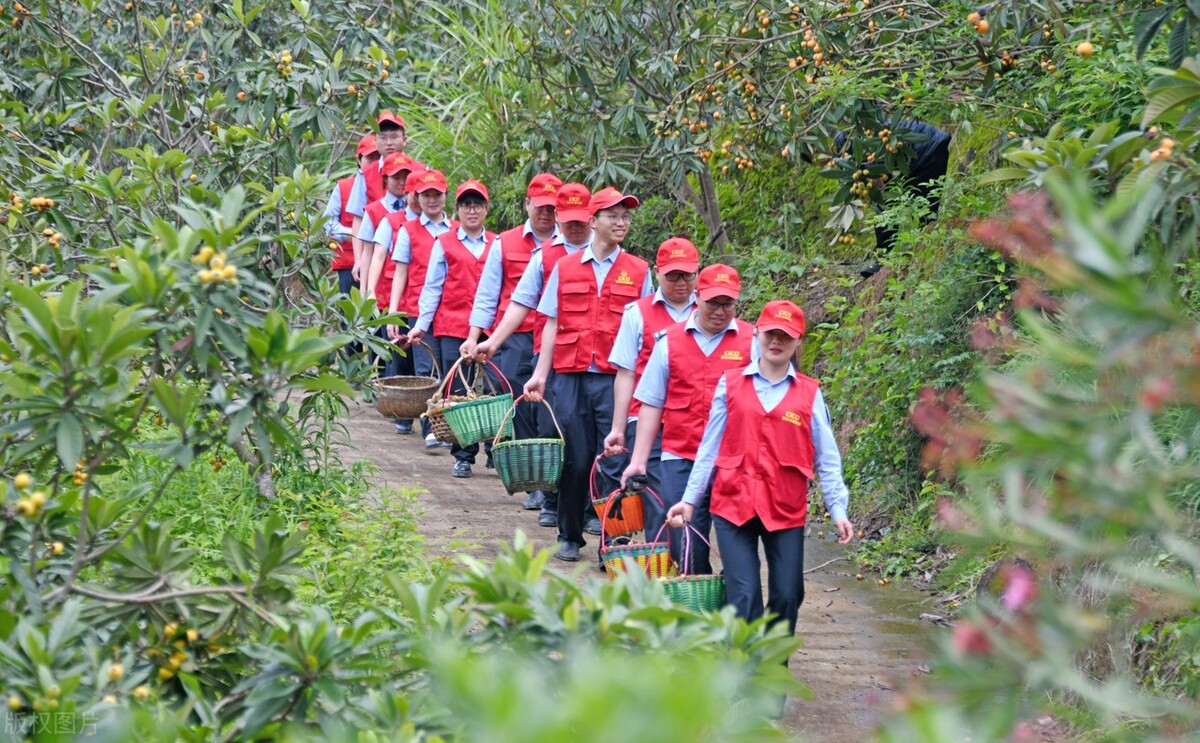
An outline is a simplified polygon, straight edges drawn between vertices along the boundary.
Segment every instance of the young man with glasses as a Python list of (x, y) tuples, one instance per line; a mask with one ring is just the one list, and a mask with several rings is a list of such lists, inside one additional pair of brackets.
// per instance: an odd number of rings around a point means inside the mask
[[(378, 131), (375, 136), (376, 145), (380, 158), (376, 169), (366, 169), (356, 178), (348, 201), (347, 210), (355, 218), (352, 227), (354, 247), (360, 255), (364, 247), (357, 237), (360, 229), (360, 224), (368, 205), (382, 198), (385, 192), (384, 176), (382, 172), (383, 163), (389, 155), (403, 152), (407, 144), (406, 125), (400, 116), (389, 110), (384, 110), (377, 118)], [(367, 288), (360, 283), (365, 281), (364, 275), (370, 263), (364, 259), (358, 266), (358, 270), (361, 290), (365, 292)]]
[[(505, 346), (512, 335), (532, 316), (534, 320), (532, 364), (535, 368), (540, 357), (542, 334), (546, 318), (535, 311), (544, 294), (545, 287), (558, 260), (588, 248), (592, 240), (591, 215), (589, 208), (591, 193), (582, 183), (566, 183), (558, 189), (554, 206), (559, 233), (548, 242), (544, 242), (532, 256), (512, 295), (503, 317), (488, 338), (477, 345), (475, 351), (476, 358), (489, 359)], [(539, 527), (558, 527), (557, 492), (545, 492), (538, 519)], [(536, 424), (538, 437), (549, 438), (557, 437), (558, 433), (547, 411), (540, 404)], [(599, 534), (599, 519), (593, 514), (586, 520), (585, 531)], [(546, 402), (552, 402), (550, 395), (545, 395)]]
[[(605, 441), (606, 454), (615, 457), (614, 462), (624, 462), (617, 467), (623, 470), (629, 459), (626, 447), (634, 448), (640, 403), (632, 398), (635, 387), (646, 367), (656, 342), (656, 336), (670, 326), (687, 320), (696, 308), (695, 288), (699, 269), (699, 254), (694, 244), (683, 238), (673, 237), (663, 242), (657, 251), (655, 268), (660, 288), (652, 295), (642, 298), (626, 307), (609, 361), (617, 370), (614, 386), (614, 416), (611, 431)], [(648, 459), (646, 477), (649, 487), (657, 493), (662, 489), (658, 466), (661, 453), (661, 438), (657, 436)], [(657, 508), (657, 504), (643, 502), (645, 506)]]
[[(725, 371), (747, 367), (756, 355), (753, 326), (736, 318), (736, 305), (740, 292), (740, 279), (735, 268), (717, 263), (699, 273), (697, 288), (699, 300), (696, 312), (685, 322), (672, 325), (659, 336), (634, 395), (641, 402), (636, 443), (622, 480), (646, 474), (651, 450), (661, 426), (661, 497), (667, 509), (681, 501), (694, 463), (715, 389)], [(685, 567), (688, 574), (712, 573), (708, 546), (698, 540), (691, 545), (691, 564)], [(666, 515), (653, 503), (646, 511), (646, 534), (657, 534)], [(711, 520), (707, 509), (697, 508), (690, 522), (708, 540)], [(683, 567), (683, 532), (673, 529), (670, 536), (672, 556)]]
[[(523, 224), (502, 232), (491, 247), (479, 281), (470, 317), (471, 330), (460, 349), (463, 355), (473, 356), (480, 339), (497, 328), (511, 303), (514, 292), (539, 246), (558, 235), (555, 206), (559, 189), (563, 184), (558, 177), (548, 173), (540, 173), (529, 182), (524, 203), (527, 219)], [(495, 363), (515, 391), (522, 388), (533, 371), (533, 339), (536, 316), (528, 314), (495, 355)], [(521, 404), (514, 415), (513, 434), (518, 439), (534, 438), (537, 434), (537, 418), (540, 406)], [(541, 509), (546, 497), (541, 490), (528, 493), (521, 506), (529, 510)]]
[[(447, 370), (459, 359), (462, 347), (470, 330), (470, 315), (477, 287), (486, 261), (497, 237), (484, 227), (489, 208), (487, 188), (481, 183), (473, 180), (462, 183), (456, 191), (456, 207), (458, 227), (442, 234), (434, 241), (418, 304), (419, 314), (414, 326), (408, 333), (407, 344), (411, 347), (432, 331), (432, 346), (436, 349), (442, 369)], [(452, 474), (457, 478), (471, 478), (479, 443), (464, 447), (454, 443), (451, 449), (455, 462)], [(452, 394), (466, 394), (460, 377), (451, 388)]]
[(564, 429), (565, 450), (558, 502), (559, 551), (554, 557), (566, 561), (578, 561), (585, 542), (583, 535), (589, 498), (589, 478), (593, 459), (602, 451), (603, 439), (612, 428), (614, 367), (608, 361), (625, 306), (653, 291), (648, 263), (620, 249), (639, 201), (610, 187), (593, 193), (589, 205), (593, 235), (591, 246), (577, 253), (558, 259), (537, 310), (547, 317), (542, 339), (543, 353), (524, 391), (536, 402), (543, 396), (551, 370), (555, 373), (550, 402)]
[[(390, 295), (389, 312), (403, 312), (411, 319), (419, 314), (419, 301), (430, 262), (435, 239), (459, 226), (446, 216), (444, 209), (447, 186), (445, 175), (435, 169), (410, 175), (412, 189), (416, 192), (421, 214), (415, 219), (407, 221), (398, 232), (391, 253), (396, 266)], [(413, 362), (415, 375), (430, 376), (433, 369), (433, 358), (423, 346), (407, 344), (407, 326), (389, 326), (389, 334), (393, 341), (404, 341)], [(428, 420), (422, 419), (421, 426), (427, 452), (434, 453), (445, 447), (434, 436)], [(430, 345), (437, 354), (437, 339), (433, 338)]]

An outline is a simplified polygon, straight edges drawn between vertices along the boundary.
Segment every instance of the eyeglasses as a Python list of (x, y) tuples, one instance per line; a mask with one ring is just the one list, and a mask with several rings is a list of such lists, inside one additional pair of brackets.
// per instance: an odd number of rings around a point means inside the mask
[(460, 204), (458, 207), (459, 210), (465, 212), (475, 212), (484, 211), (487, 209), (487, 205), (482, 203), (469, 203), (465, 204)]
[(688, 273), (682, 272), (674, 271), (663, 275), (664, 282), (674, 283), (689, 282), (695, 280), (698, 274), (695, 272)]
[(736, 300), (730, 300), (720, 301), (714, 300), (704, 300), (705, 305), (709, 310), (714, 311), (726, 312), (733, 311), (736, 305)]
[(629, 224), (633, 221), (633, 216), (631, 212), (627, 212), (619, 215), (614, 213), (604, 213), (604, 217), (611, 223), (616, 224)]

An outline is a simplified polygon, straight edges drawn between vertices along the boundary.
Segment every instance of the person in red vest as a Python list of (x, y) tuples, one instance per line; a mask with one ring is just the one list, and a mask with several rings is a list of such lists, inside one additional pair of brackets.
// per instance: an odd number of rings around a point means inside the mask
[(364, 271), (361, 277), (363, 292), (373, 292), (380, 300), (380, 309), (386, 309), (390, 295), (390, 287), (394, 269), (388, 266), (386, 259), (394, 239), (394, 235), (405, 222), (417, 215), (412, 211), (405, 188), (409, 174), (417, 170), (419, 165), (402, 153), (394, 153), (386, 158), (380, 167), (384, 177), (385, 191), (382, 197), (368, 205), (361, 220), (357, 236), (363, 247), (361, 252)]
[[(418, 218), (406, 222), (398, 232), (391, 253), (395, 268), (389, 304), (389, 313), (404, 312), (410, 319), (419, 315), (419, 301), (436, 239), (459, 226), (447, 217), (444, 210), (447, 185), (444, 174), (434, 169), (410, 175), (420, 211)], [(433, 370), (433, 358), (423, 346), (407, 344), (407, 326), (389, 326), (390, 337), (395, 341), (404, 341), (413, 361), (415, 375), (430, 376)], [(444, 447), (434, 436), (427, 420), (422, 419), (421, 425), (427, 451), (433, 453)], [(429, 345), (438, 353), (436, 336)]]
[[(617, 370), (614, 386), (614, 415), (611, 432), (605, 440), (606, 455), (619, 456), (635, 445), (640, 402), (633, 400), (634, 390), (646, 367), (656, 342), (656, 336), (670, 326), (687, 320), (696, 308), (695, 290), (699, 268), (699, 252), (692, 242), (684, 238), (672, 237), (662, 243), (657, 252), (655, 269), (660, 288), (652, 295), (626, 306), (609, 361)], [(661, 436), (656, 438), (649, 455), (646, 474), (647, 484), (656, 493), (660, 492), (659, 461), (661, 454)]]
[[(470, 331), (470, 317), (478, 283), (486, 262), (497, 238), (497, 234), (484, 229), (489, 207), (489, 192), (480, 181), (469, 180), (461, 184), (456, 192), (456, 210), (459, 226), (443, 234), (435, 240), (418, 305), (420, 314), (408, 335), (408, 344), (417, 343), (432, 330), (433, 347), (437, 350), (442, 369), (448, 369), (463, 355), (461, 349)], [(455, 444), (451, 450), (455, 460), (453, 477), (470, 478), (480, 444), (474, 443), (466, 447)], [(463, 384), (457, 380), (450, 391), (455, 394), (464, 394)]]
[(759, 359), (743, 369), (726, 371), (714, 392), (698, 453), (682, 499), (667, 515), (672, 525), (681, 527), (707, 504), (712, 516), (723, 566), (728, 601), (748, 623), (764, 615), (759, 555), (760, 541), (767, 559), (768, 595), (765, 609), (794, 634), (799, 608), (804, 598), (804, 533), (809, 482), (816, 476), (842, 545), (853, 539), (854, 527), (847, 515), (848, 491), (842, 477), (841, 459), (818, 381), (798, 373), (792, 363), (806, 329), (803, 311), (791, 301), (778, 300), (767, 303), (757, 321)]
[(354, 215), (348, 211), (353, 185), (362, 174), (376, 167), (379, 157), (374, 134), (361, 137), (356, 149), (356, 157), (359, 169), (356, 175), (339, 179), (335, 185), (324, 213), (327, 219), (325, 225), (326, 233), (333, 241), (331, 246), (335, 250), (330, 269), (337, 273), (339, 290), (343, 294), (349, 294), (351, 289), (359, 284), (360, 248), (356, 248), (353, 238)]
[[(470, 331), (460, 350), (464, 355), (473, 356), (481, 338), (491, 333), (500, 323), (512, 301), (513, 293), (539, 246), (557, 236), (555, 204), (562, 181), (551, 173), (541, 173), (529, 182), (524, 203), (528, 219), (522, 224), (500, 233), (496, 242), (492, 245), (481, 275), (470, 315)], [(515, 391), (521, 389), (532, 374), (535, 316), (527, 313), (525, 317), (496, 353), (494, 361)], [(540, 406), (522, 404), (514, 415), (513, 432), (516, 439), (534, 438), (538, 435), (537, 419)], [(521, 506), (529, 510), (539, 510), (545, 502), (545, 494), (541, 490), (528, 493)]]
[(593, 194), (589, 203), (592, 244), (580, 252), (557, 259), (537, 310), (547, 317), (542, 339), (543, 353), (524, 391), (535, 402), (542, 398), (551, 369), (555, 373), (550, 402), (563, 428), (565, 446), (558, 502), (559, 549), (556, 559), (577, 562), (586, 543), (583, 537), (589, 497), (589, 478), (592, 461), (602, 450), (603, 440), (612, 427), (614, 367), (608, 361), (625, 306), (653, 292), (648, 263), (620, 249), (639, 201), (609, 186)]
[[(635, 398), (641, 403), (635, 445), (622, 481), (647, 473), (649, 456), (661, 426), (660, 497), (667, 508), (681, 501), (694, 462), (705, 425), (704, 413), (725, 370), (744, 368), (752, 361), (754, 328), (736, 317), (736, 305), (740, 292), (740, 278), (735, 268), (717, 263), (700, 271), (697, 286), (697, 311), (687, 321), (670, 326), (660, 334), (636, 389)], [(685, 566), (688, 574), (707, 574), (712, 572), (707, 544), (693, 544), (690, 565)], [(643, 499), (647, 534), (656, 534), (667, 516), (654, 499)], [(700, 507), (692, 519), (692, 524), (708, 540), (710, 521), (708, 512)], [(678, 564), (683, 566), (683, 534), (674, 530), (670, 535), (672, 554)]]
[[(380, 159), (379, 164), (380, 170), (364, 170), (361, 177), (357, 177), (353, 186), (347, 209), (355, 218), (351, 229), (356, 241), (361, 221), (367, 206), (383, 197), (385, 190), (384, 177), (381, 170), (383, 162), (391, 154), (403, 152), (407, 143), (406, 126), (402, 118), (388, 109), (377, 116), (376, 124), (379, 130), (376, 135), (376, 144)], [(364, 262), (359, 267), (360, 276), (365, 271), (368, 264)], [(356, 242), (354, 247), (361, 253), (363, 246)]]
[[(582, 183), (566, 183), (559, 188), (555, 202), (555, 212), (559, 233), (550, 240), (542, 243), (533, 255), (511, 296), (511, 300), (502, 318), (488, 338), (476, 345), (476, 358), (489, 359), (506, 344), (510, 336), (527, 321), (532, 313), (533, 319), (533, 354), (531, 362), (535, 368), (540, 357), (541, 340), (546, 318), (535, 311), (544, 293), (545, 286), (556, 263), (561, 257), (582, 251), (591, 243), (592, 235), (590, 205), (591, 193)], [(558, 526), (557, 492), (545, 492), (538, 519), (539, 526), (551, 528)], [(539, 406), (536, 424), (538, 438), (553, 438), (559, 436), (553, 422), (544, 407)], [(600, 534), (600, 522), (593, 510), (585, 520), (585, 531), (592, 534)]]

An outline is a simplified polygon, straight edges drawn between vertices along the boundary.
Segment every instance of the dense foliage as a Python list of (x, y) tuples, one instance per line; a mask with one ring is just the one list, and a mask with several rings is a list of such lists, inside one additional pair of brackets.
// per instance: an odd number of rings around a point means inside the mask
[[(745, 273), (748, 312), (779, 294), (799, 298), (810, 314), (805, 360), (826, 380), (857, 508), (872, 538), (862, 560), (897, 576), (951, 539), (932, 522), (935, 509), (968, 532), (960, 553), (1021, 555), (1039, 572), (1002, 571), (997, 594), (958, 626), (931, 688), (912, 691), (910, 713), (887, 725), (893, 739), (1006, 739), (1049, 698), (1119, 740), (1197, 726), (1194, 439), (1197, 185), (1197, 3), (922, 2), (530, 3), (478, 0), (443, 3), (182, 3), (178, 0), (48, 0), (0, 8), (0, 471), (4, 474), (0, 537), (0, 682), (12, 719), (25, 726), (59, 711), (147, 738), (337, 737), (371, 729), (393, 739), (552, 740), (617, 737), (758, 740), (792, 642), (721, 615), (699, 616), (671, 608), (656, 588), (636, 581), (582, 588), (551, 574), (523, 542), (495, 565), (447, 570), (422, 560), (407, 497), (371, 486), (371, 472), (339, 463), (343, 401), (371, 374), (364, 357), (340, 352), (350, 339), (373, 345), (374, 301), (334, 296), (320, 215), (334, 176), (350, 172), (352, 145), (379, 108), (394, 107), (410, 122), (411, 153), (459, 179), (478, 176), (492, 187), (494, 228), (517, 222), (526, 177), (542, 169), (647, 195), (628, 247), (647, 255), (667, 234), (682, 233)], [(930, 205), (900, 188), (916, 140), (893, 122), (906, 116), (931, 121), (954, 135), (939, 221), (922, 225)], [(878, 223), (900, 230), (885, 271), (864, 284), (856, 275)], [(1014, 221), (969, 231), (969, 224), (1000, 209), (1007, 187), (1051, 189), (1053, 201), (1016, 201)], [(973, 396), (924, 397), (913, 429), (907, 419), (922, 390), (974, 389)], [(607, 704), (552, 705), (551, 689)], [(981, 556), (961, 570), (970, 584), (986, 562)], [(1129, 648), (1105, 660), (1096, 648)]]

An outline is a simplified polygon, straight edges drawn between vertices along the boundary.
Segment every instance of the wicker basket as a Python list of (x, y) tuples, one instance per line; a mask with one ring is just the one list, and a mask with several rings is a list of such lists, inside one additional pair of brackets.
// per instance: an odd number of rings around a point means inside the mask
[(429, 422), (432, 433), (438, 441), (458, 445), (459, 442), (445, 417), (445, 410), (456, 403), (455, 402), (430, 399), (427, 404), (427, 408), (422, 417)]
[(544, 439), (504, 440), (505, 427), (515, 414), (519, 404), (526, 398), (522, 395), (516, 399), (501, 423), (493, 442), (491, 454), (497, 473), (509, 494), (539, 490), (556, 491), (562, 473), (563, 457), (565, 445), (561, 430), (550, 406), (543, 400), (559, 434), (558, 439)]
[[(442, 407), (445, 419), (460, 445), (468, 445), (495, 437), (513, 402), (511, 389), (507, 392), (499, 392), (491, 378), (483, 368), (483, 363), (477, 363), (478, 368), (472, 384), (465, 384), (467, 399)], [(453, 379), (457, 376), (465, 379), (461, 366), (466, 357), (460, 357), (447, 373), (440, 389), (444, 400), (449, 400), (448, 392), (453, 386)], [(493, 363), (486, 361), (507, 388), (507, 381)], [(475, 385), (489, 387), (488, 394), (479, 394), (474, 390)]]
[(642, 495), (624, 490), (617, 490), (605, 498), (593, 498), (592, 503), (602, 523), (603, 531), (612, 536), (624, 535), (644, 530), (645, 521)]
[[(727, 603), (725, 579), (723, 575), (696, 575), (682, 574), (676, 577), (669, 577), (663, 580), (663, 587), (668, 597), (675, 603), (697, 612), (718, 611)], [(689, 523), (685, 523), (684, 534), (684, 570), (690, 563), (691, 547), (693, 535), (708, 544), (707, 540)]]
[(599, 553), (609, 578), (615, 580), (618, 575), (625, 572), (635, 563), (649, 578), (667, 578), (677, 575), (676, 566), (671, 556), (669, 542), (664, 539), (665, 523), (652, 542), (634, 542), (605, 544), (607, 534), (604, 529), (602, 520), (602, 542)]
[(419, 343), (428, 350), (432, 359), (435, 376), (393, 376), (380, 378), (374, 381), (375, 407), (379, 413), (389, 419), (411, 419), (419, 417), (426, 411), (429, 398), (440, 385), (441, 374), (436, 355), (428, 344), (422, 341)]

